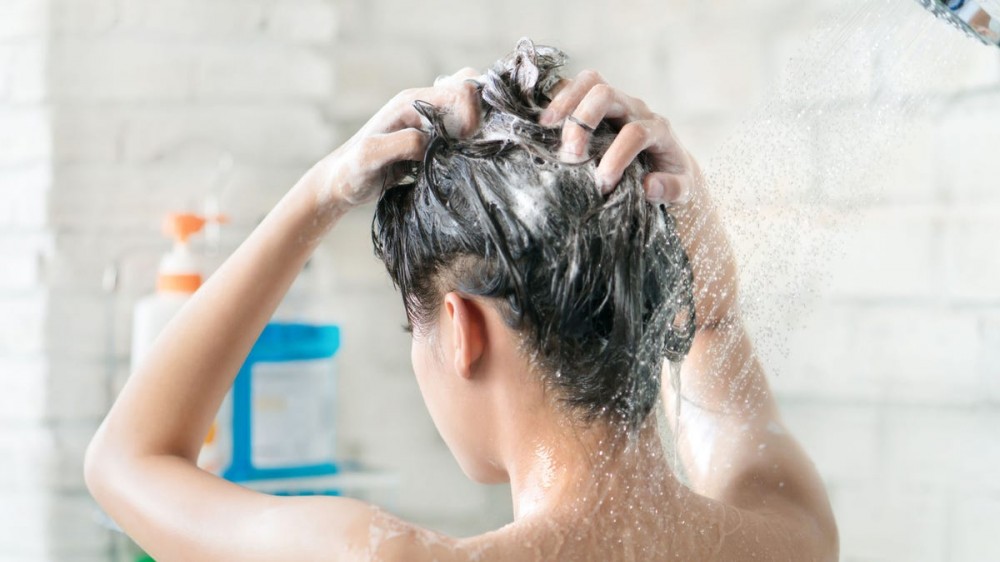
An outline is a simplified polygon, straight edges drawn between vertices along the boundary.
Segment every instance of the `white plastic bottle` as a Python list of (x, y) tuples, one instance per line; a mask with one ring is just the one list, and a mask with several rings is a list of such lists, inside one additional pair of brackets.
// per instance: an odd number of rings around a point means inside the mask
[[(155, 292), (140, 299), (134, 307), (131, 349), (131, 372), (135, 372), (152, 347), (156, 339), (166, 326), (201, 285), (203, 280), (201, 261), (188, 244), (191, 236), (202, 230), (206, 223), (206, 217), (193, 214), (172, 214), (167, 217), (164, 224), (164, 232), (174, 239), (174, 247), (160, 259)], [(228, 442), (216, 421), (209, 431), (197, 463), (204, 469), (218, 474), (224, 470), (227, 457), (223, 444)]]
[(189, 243), (190, 237), (201, 230), (206, 222), (203, 217), (191, 214), (175, 214), (167, 216), (164, 226), (165, 233), (174, 238), (174, 248), (160, 259), (155, 292), (140, 299), (134, 309), (131, 349), (131, 368), (133, 372), (148, 353), (157, 337), (169, 321), (181, 308), (202, 283), (201, 264), (191, 249)]

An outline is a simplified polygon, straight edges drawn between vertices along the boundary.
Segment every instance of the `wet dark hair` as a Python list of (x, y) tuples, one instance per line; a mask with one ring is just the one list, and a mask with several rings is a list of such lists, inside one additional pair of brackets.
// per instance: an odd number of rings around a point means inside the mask
[(492, 299), (507, 324), (522, 335), (526, 353), (540, 366), (546, 383), (570, 409), (588, 422), (598, 418), (639, 426), (657, 402), (663, 357), (679, 362), (691, 345), (695, 328), (691, 270), (671, 216), (663, 208), (646, 202), (640, 180), (650, 168), (644, 154), (630, 165), (613, 193), (603, 197), (595, 183), (594, 169), (617, 132), (606, 122), (597, 127), (590, 144), (590, 161), (568, 165), (557, 158), (561, 127), (543, 127), (536, 121), (567, 57), (559, 50), (522, 40), (511, 54), (496, 63), (477, 84), (481, 98), (482, 128), (468, 139), (451, 136), (444, 124), (445, 110), (419, 101), (414, 105), (429, 123), (430, 140), (422, 163), (416, 163), (404, 183), (384, 191), (378, 203), (372, 230), (376, 253), (401, 291), (408, 318), (417, 332), (433, 324), (444, 294), (450, 291)]

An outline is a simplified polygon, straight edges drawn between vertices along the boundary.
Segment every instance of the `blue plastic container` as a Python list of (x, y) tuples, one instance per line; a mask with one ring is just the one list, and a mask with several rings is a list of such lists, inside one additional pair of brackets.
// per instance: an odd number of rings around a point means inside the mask
[(333, 458), (334, 433), (335, 357), (340, 345), (340, 332), (338, 326), (274, 322), (267, 325), (245, 361), (234, 383), (231, 398), (231, 460), (222, 477), (234, 482), (261, 480), (307, 478), (336, 474), (339, 469)]

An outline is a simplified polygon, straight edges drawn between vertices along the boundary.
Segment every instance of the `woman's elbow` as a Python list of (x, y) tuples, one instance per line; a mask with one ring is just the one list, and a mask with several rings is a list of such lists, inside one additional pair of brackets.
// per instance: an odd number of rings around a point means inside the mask
[(111, 473), (112, 456), (108, 446), (103, 436), (103, 425), (92, 438), (86, 449), (83, 462), (83, 473), (85, 485), (90, 493), (98, 503), (103, 505), (110, 473)]

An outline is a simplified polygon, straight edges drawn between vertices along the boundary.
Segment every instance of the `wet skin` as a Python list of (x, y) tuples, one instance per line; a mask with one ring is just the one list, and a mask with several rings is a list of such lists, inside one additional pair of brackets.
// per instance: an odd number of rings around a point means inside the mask
[(414, 342), (413, 359), (418, 382), (440, 429), (456, 427), (446, 411), (430, 403), (443, 392), (474, 394), (511, 414), (491, 417), (479, 428), (490, 451), (454, 451), (459, 458), (483, 457), (469, 474), (483, 481), (510, 481), (516, 520), (503, 528), (474, 538), (456, 539), (423, 529), (356, 500), (323, 497), (279, 498), (255, 493), (199, 470), (195, 463), (203, 439), (246, 354), (312, 251), (347, 212), (376, 198), (397, 163), (421, 158), (427, 139), (412, 102), (419, 99), (449, 109), (462, 135), (474, 132), (479, 118), (473, 69), (465, 69), (429, 88), (406, 90), (395, 97), (348, 141), (309, 170), (180, 313), (127, 384), (88, 448), (85, 468), (88, 487), (107, 512), (157, 560), (498, 560), (836, 560), (836, 529), (822, 484), (811, 462), (785, 430), (736, 308), (736, 266), (697, 164), (679, 142), (668, 121), (589, 70), (559, 84), (540, 123), (562, 128), (562, 156), (570, 161), (585, 152), (589, 128), (606, 118), (621, 130), (596, 171), (603, 190), (613, 189), (627, 164), (645, 150), (655, 165), (643, 182), (649, 200), (671, 205), (695, 272), (699, 330), (681, 373), (684, 397), (681, 413), (669, 382), (663, 388), (666, 421), (681, 420), (677, 445), (690, 485), (683, 487), (670, 469), (652, 418), (634, 440), (605, 424), (579, 425), (553, 407), (510, 331), (489, 304), (454, 293), (445, 294), (436, 333)]

